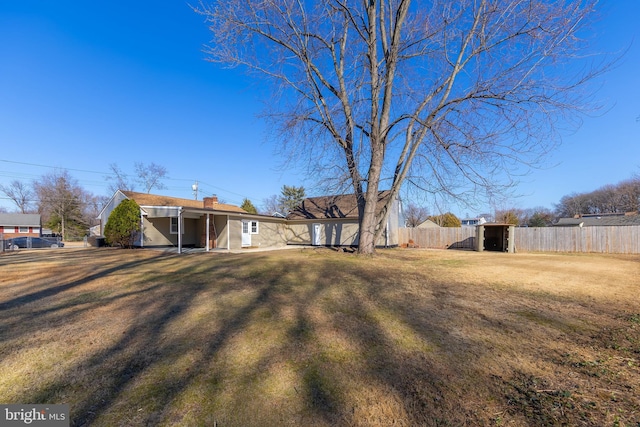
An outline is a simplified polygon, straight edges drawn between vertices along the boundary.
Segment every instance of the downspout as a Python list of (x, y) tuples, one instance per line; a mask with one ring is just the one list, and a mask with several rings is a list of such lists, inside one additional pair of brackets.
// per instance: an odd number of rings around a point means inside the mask
[(206, 222), (206, 252), (209, 252), (210, 248), (209, 249), (210, 239), (210, 233), (209, 229), (210, 227), (210, 215), (211, 214), (207, 213)]
[(230, 221), (229, 223), (230, 218), (228, 214), (227, 217), (227, 250), (230, 251), (231, 242), (230, 237)]
[(183, 215), (182, 207), (179, 207), (178, 210), (178, 254), (182, 254), (182, 213)]
[(144, 246), (144, 218), (143, 211), (144, 210), (140, 209), (140, 247), (143, 248)]
[(388, 248), (389, 246), (389, 228), (390, 230), (389, 223), (389, 217), (387, 217), (387, 219), (385, 229), (385, 247)]

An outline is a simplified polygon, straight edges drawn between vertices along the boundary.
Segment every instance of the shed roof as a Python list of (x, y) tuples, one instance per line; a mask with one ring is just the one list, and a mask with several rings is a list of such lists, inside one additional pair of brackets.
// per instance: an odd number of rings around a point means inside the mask
[(626, 213), (628, 214), (598, 215), (593, 216), (591, 215), (575, 218), (560, 218), (554, 226), (627, 226), (640, 225), (640, 216), (636, 213)]
[[(205, 208), (203, 201), (199, 200), (179, 198), (145, 193), (141, 193), (130, 191), (122, 191), (123, 194), (130, 199), (134, 200), (139, 206), (179, 206), (187, 208), (201, 209)], [(235, 212), (242, 213), (247, 213), (244, 209), (234, 205), (214, 202), (211, 209), (216, 210)]]
[[(287, 215), (287, 219), (293, 220), (300, 219), (317, 219), (340, 218), (358, 218), (358, 212), (357, 199), (355, 194), (349, 194), (345, 195), (334, 195), (308, 198), (304, 199), (301, 205), (292, 211)], [(378, 199), (378, 212), (383, 208), (380, 202), (385, 201), (390, 196), (391, 192), (387, 190), (379, 192)]]
[(0, 226), (34, 226), (41, 227), (41, 218), (40, 214), (25, 214), (15, 213), (11, 214), (5, 213), (0, 213)]

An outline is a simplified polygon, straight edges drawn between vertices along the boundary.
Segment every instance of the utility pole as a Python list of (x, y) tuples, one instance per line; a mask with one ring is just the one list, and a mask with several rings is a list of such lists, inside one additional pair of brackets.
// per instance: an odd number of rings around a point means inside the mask
[(197, 200), (198, 198), (198, 184), (197, 179), (194, 184), (192, 186), (193, 193), (194, 195), (194, 199)]

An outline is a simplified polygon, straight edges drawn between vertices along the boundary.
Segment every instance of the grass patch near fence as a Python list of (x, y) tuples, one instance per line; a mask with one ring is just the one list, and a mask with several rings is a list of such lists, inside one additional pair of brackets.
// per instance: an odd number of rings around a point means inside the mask
[(67, 249), (57, 251), (23, 251), (0, 256), (0, 403), (70, 403), (72, 425), (112, 426), (123, 425), (205, 425), (232, 426), (307, 425), (493, 426), (560, 425), (636, 426), (640, 420), (640, 282), (640, 256), (475, 253), (462, 251), (382, 250), (373, 258), (321, 249), (304, 249), (236, 254), (212, 253), (169, 255), (149, 250)]

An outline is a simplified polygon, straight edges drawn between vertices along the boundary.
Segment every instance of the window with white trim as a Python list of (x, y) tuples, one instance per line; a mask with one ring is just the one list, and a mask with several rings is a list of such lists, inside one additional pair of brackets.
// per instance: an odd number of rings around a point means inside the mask
[(250, 221), (251, 234), (259, 234), (259, 228), (258, 221)]
[[(170, 217), (170, 234), (178, 234), (178, 217)], [(181, 234), (184, 234), (184, 222), (182, 225)]]
[(21, 226), (19, 228), (19, 233), (29, 233), (29, 227), (25, 227)]

